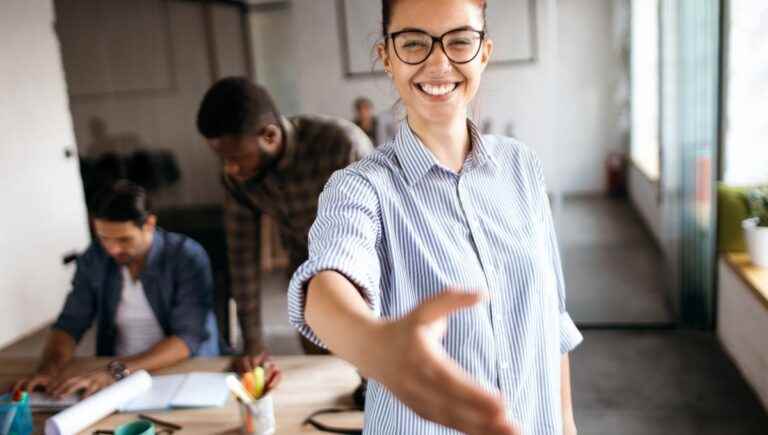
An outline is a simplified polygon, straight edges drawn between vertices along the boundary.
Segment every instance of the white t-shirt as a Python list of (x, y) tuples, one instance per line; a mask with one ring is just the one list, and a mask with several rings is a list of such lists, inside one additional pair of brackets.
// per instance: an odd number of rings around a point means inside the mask
[(130, 356), (145, 352), (166, 337), (146, 297), (141, 280), (134, 281), (127, 267), (121, 267), (123, 285), (121, 297), (117, 307), (116, 318), (117, 331), (116, 356)]

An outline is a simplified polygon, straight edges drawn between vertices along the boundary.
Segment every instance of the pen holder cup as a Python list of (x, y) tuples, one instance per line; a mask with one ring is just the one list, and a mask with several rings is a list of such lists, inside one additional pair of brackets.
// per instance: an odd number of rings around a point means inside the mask
[(276, 429), (276, 425), (274, 411), (272, 396), (268, 395), (250, 404), (246, 404), (238, 400), (241, 417), (241, 434), (246, 435), (273, 435)]
[(0, 396), (0, 435), (30, 435), (33, 431), (33, 423), (31, 411), (28, 403), (24, 402), (12, 403), (8, 395)]

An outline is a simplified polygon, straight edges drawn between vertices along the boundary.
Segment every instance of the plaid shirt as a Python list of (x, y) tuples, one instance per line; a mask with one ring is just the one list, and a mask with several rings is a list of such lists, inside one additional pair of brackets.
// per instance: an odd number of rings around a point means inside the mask
[(229, 193), (224, 201), (224, 216), (227, 239), (231, 281), (231, 294), (235, 299), (246, 352), (259, 352), (263, 347), (260, 270), (261, 260), (261, 212), (273, 217), (279, 231), (281, 240), (289, 255), (289, 274), (307, 258), (307, 242), (309, 230), (316, 216), (318, 197), (332, 173), (372, 152), (373, 147), (367, 135), (351, 122), (337, 118), (302, 115), (281, 120), (285, 138), (285, 152), (274, 168), (241, 184), (224, 175), (224, 183)]

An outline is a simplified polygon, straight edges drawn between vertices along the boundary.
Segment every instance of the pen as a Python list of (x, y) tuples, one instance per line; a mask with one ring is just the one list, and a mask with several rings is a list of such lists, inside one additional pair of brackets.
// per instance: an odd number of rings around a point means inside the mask
[(172, 423), (157, 419), (147, 415), (141, 414), (137, 416), (141, 419), (147, 420), (158, 425), (167, 427), (174, 430), (181, 430), (182, 426)]
[(251, 396), (250, 392), (246, 391), (241, 383), (235, 376), (230, 374), (226, 378), (226, 383), (232, 393), (233, 393), (242, 401), (249, 404), (253, 402), (254, 398)]

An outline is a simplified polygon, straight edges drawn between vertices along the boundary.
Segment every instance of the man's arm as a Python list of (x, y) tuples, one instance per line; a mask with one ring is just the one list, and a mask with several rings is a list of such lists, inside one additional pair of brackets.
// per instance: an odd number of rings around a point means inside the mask
[(236, 200), (230, 191), (226, 196), (224, 202), (224, 219), (228, 252), (231, 294), (237, 305), (237, 313), (242, 332), (244, 343), (244, 353), (254, 355), (258, 354), (264, 350), (261, 311), (261, 287), (260, 283), (261, 273), (261, 214), (256, 208), (250, 209)]
[(19, 380), (13, 388), (23, 388), (31, 391), (38, 387), (47, 389), (54, 383), (58, 382), (58, 377), (63, 368), (71, 361), (78, 341), (93, 322), (96, 315), (96, 296), (89, 279), (93, 248), (89, 248), (83, 255), (78, 258), (76, 270), (72, 280), (72, 288), (67, 297), (62, 310), (50, 331), (37, 372), (33, 376)]
[(52, 329), (48, 336), (40, 364), (35, 375), (17, 381), (13, 387), (14, 390), (21, 389), (32, 391), (39, 387), (46, 388), (50, 385), (55, 382), (57, 377), (62, 370), (72, 359), (76, 346), (75, 340), (68, 333), (56, 329)]
[(169, 336), (159, 342), (143, 353), (128, 357), (120, 360), (131, 373), (140, 370), (152, 371), (167, 367), (184, 360), (190, 357), (191, 353), (185, 342), (177, 336)]
[(561, 399), (562, 407), (563, 429), (564, 435), (576, 435), (577, 433), (573, 411), (571, 389), (570, 372), (569, 353), (565, 353), (561, 358)]
[[(151, 371), (167, 367), (185, 359), (190, 356), (189, 349), (184, 341), (176, 336), (170, 336), (160, 341), (147, 351), (137, 355), (117, 360), (123, 363), (130, 372), (141, 370)], [(50, 384), (47, 389), (50, 395), (58, 397), (82, 391), (83, 396), (86, 397), (114, 383), (114, 379), (105, 366), (98, 369), (64, 379), (60, 378)]]

